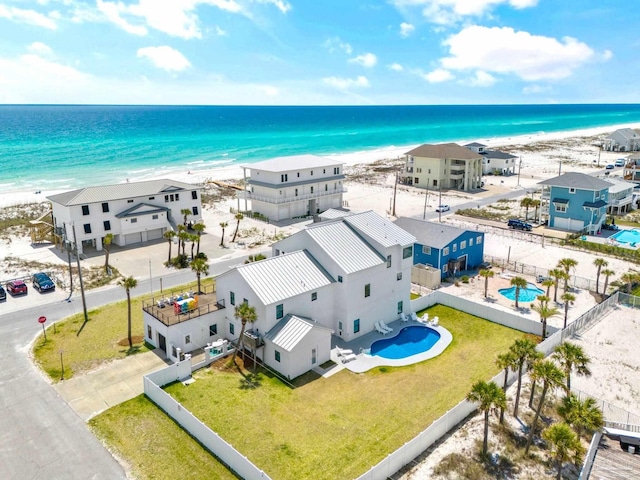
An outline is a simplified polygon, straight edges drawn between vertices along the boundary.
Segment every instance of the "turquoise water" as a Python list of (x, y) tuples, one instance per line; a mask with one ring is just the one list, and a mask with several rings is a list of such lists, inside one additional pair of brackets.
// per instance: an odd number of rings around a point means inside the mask
[(621, 230), (610, 237), (621, 243), (626, 243), (631, 244), (640, 242), (640, 230), (636, 229), (632, 229), (628, 230)]
[(427, 351), (434, 346), (441, 337), (438, 332), (430, 328), (423, 326), (409, 326), (404, 328), (394, 337), (375, 341), (371, 346), (370, 354), (390, 359), (399, 359), (404, 358)]
[(100, 184), (119, 183), (128, 178), (143, 179), (233, 165), (242, 165), (278, 156), (305, 154), (332, 155), (450, 141), (464, 141), (634, 123), (640, 123), (640, 105), (528, 105), (316, 107), (150, 106), (126, 106), (2, 105), (0, 110), (0, 186), (4, 192), (39, 190), (62, 190)]
[[(518, 295), (518, 302), (532, 302), (536, 300), (537, 296), (544, 294), (544, 291), (538, 288), (532, 284), (527, 284), (527, 288), (520, 288)], [(516, 287), (514, 287), (499, 289), (498, 292), (505, 297), (511, 300), (515, 300), (515, 295)]]

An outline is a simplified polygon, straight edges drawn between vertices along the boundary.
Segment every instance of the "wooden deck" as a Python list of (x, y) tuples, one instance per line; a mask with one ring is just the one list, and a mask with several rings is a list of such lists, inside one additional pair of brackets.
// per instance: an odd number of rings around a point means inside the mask
[(171, 299), (164, 297), (155, 297), (150, 301), (144, 302), (143, 306), (143, 310), (167, 326), (172, 326), (209, 313), (225, 308), (224, 303), (218, 301), (215, 291), (208, 293), (194, 294), (190, 297), (186, 296), (177, 297), (194, 300), (197, 305), (195, 308), (179, 313), (175, 306), (176, 299)]

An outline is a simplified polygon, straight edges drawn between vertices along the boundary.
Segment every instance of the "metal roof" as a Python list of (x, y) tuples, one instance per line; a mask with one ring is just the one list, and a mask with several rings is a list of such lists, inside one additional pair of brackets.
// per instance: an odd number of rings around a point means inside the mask
[(609, 194), (622, 192), (631, 189), (632, 191), (635, 187), (635, 184), (630, 182), (625, 181), (614, 177), (610, 177), (605, 180), (612, 185), (609, 188)]
[(340, 218), (350, 215), (352, 215), (352, 212), (333, 208), (331, 208), (319, 214), (320, 218), (324, 220), (328, 220)]
[(334, 281), (321, 265), (305, 250), (301, 250), (238, 266), (237, 270), (264, 305), (270, 305), (306, 292), (310, 292), (330, 284)]
[(307, 154), (305, 155), (279, 157), (273, 158), (265, 161), (248, 164), (241, 166), (244, 168), (273, 172), (282, 172), (300, 169), (306, 169), (327, 167), (332, 168), (336, 166), (344, 165), (344, 162), (337, 161), (324, 157)]
[(202, 188), (196, 185), (182, 182), (164, 179), (139, 182), (130, 182), (112, 185), (94, 186), (53, 195), (46, 197), (50, 201), (66, 206), (81, 205), (140, 197), (146, 197), (156, 195), (171, 193), (180, 193), (184, 191), (198, 190)]
[(552, 203), (557, 204), (568, 204), (569, 202), (569, 200), (567, 199), (558, 198), (554, 198), (552, 201)]
[(351, 273), (369, 268), (387, 262), (384, 258), (349, 226), (342, 221), (314, 223), (298, 234), (308, 235), (330, 258), (334, 260), (345, 273)]
[[(467, 231), (467, 230), (441, 223), (430, 222), (406, 217), (400, 217), (394, 223), (404, 230), (415, 236), (417, 243), (439, 249), (446, 247)], [(477, 233), (480, 235), (483, 233)]]
[(482, 154), (484, 158), (495, 159), (510, 159), (517, 158), (517, 156), (505, 152), (494, 150), (485, 150)]
[(569, 172), (550, 179), (538, 182), (538, 185), (545, 185), (586, 190), (602, 190), (607, 188), (611, 185), (609, 183), (596, 177), (582, 173), (574, 172)]
[(372, 211), (367, 211), (343, 217), (343, 221), (347, 223), (364, 236), (370, 238), (384, 247), (391, 247), (395, 245), (406, 246), (415, 244), (415, 237), (390, 221), (384, 218)]
[(607, 205), (607, 204), (608, 203), (603, 200), (598, 200), (594, 202), (592, 202), (588, 201), (583, 203), (583, 207), (592, 208), (600, 208)]
[(278, 347), (290, 353), (306, 335), (314, 329), (320, 329), (327, 332), (328, 336), (332, 334), (333, 330), (327, 328), (319, 325), (311, 320), (291, 314), (287, 314), (284, 318), (277, 323), (271, 330), (265, 334), (265, 338), (271, 341)]
[(416, 157), (431, 158), (442, 159), (446, 158), (468, 160), (482, 158), (482, 155), (473, 151), (468, 148), (459, 145), (455, 143), (448, 143), (444, 144), (424, 144), (404, 154)]

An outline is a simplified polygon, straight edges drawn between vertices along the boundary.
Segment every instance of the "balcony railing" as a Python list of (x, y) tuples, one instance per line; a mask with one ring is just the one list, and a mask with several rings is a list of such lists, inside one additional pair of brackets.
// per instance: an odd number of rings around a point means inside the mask
[(248, 191), (242, 191), (238, 192), (238, 197), (241, 199), (254, 200), (272, 204), (281, 204), (290, 203), (307, 200), (342, 194), (348, 191), (347, 187), (342, 187), (337, 189), (302, 195), (295, 196), (287, 196), (269, 197), (258, 195)]
[[(202, 293), (198, 294), (191, 292), (168, 296), (154, 297), (150, 300), (143, 301), (143, 311), (154, 317), (166, 326), (172, 326), (216, 311), (225, 308), (225, 304), (224, 299), (217, 300), (214, 286), (204, 287)], [(187, 307), (183, 312), (181, 308), (175, 307), (185, 301)], [(195, 308), (187, 308), (190, 302), (196, 305)]]

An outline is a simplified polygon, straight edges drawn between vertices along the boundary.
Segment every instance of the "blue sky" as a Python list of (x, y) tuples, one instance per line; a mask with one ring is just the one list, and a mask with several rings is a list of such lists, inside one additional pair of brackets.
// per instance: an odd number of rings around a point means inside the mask
[(0, 103), (201, 104), (310, 105), (578, 103), (640, 103), (640, 9), (623, 0), (367, 0), (96, 0), (0, 0)]

